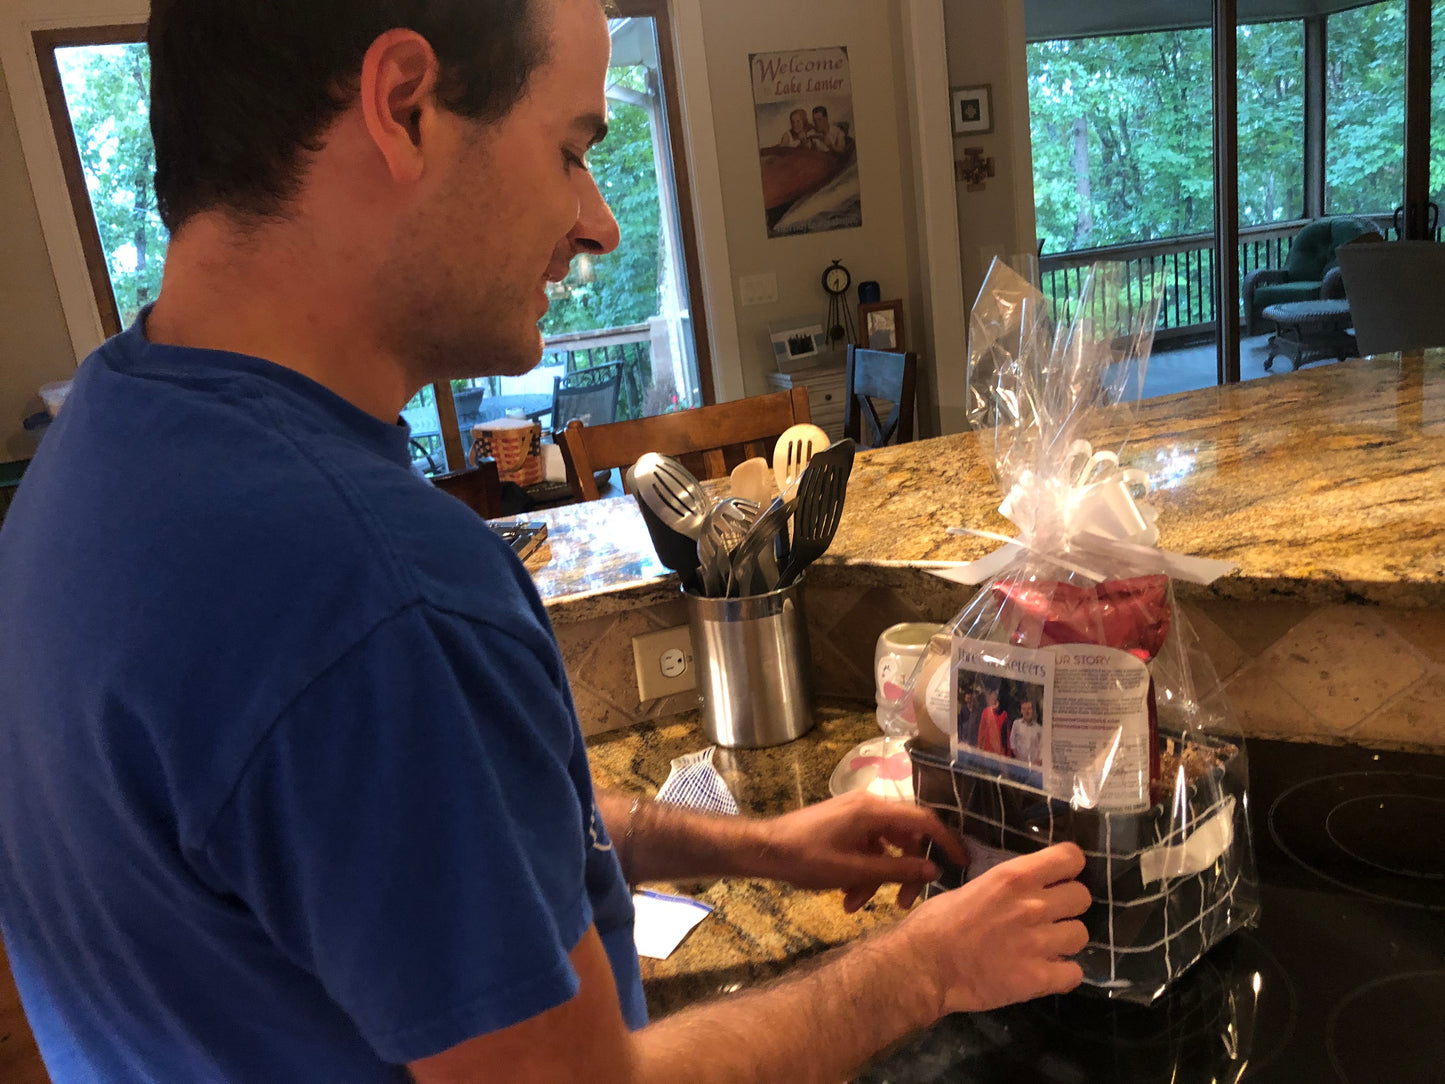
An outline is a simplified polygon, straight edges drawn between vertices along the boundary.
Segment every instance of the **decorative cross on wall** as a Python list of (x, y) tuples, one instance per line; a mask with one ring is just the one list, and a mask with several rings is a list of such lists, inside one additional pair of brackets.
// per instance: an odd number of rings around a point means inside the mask
[(955, 160), (955, 181), (965, 182), (965, 191), (982, 191), (985, 186), (985, 179), (995, 177), (995, 161), (993, 157), (984, 158), (982, 147), (964, 148), (962, 158)]

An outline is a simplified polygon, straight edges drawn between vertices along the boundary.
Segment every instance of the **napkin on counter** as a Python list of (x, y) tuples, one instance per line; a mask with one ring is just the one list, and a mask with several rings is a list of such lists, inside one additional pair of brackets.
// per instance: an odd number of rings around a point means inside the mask
[(726, 783), (711, 763), (716, 747), (711, 746), (703, 750), (673, 759), (671, 763), (671, 773), (657, 794), (656, 801), (674, 804), (703, 811), (731, 815), (738, 814), (738, 806)]
[(687, 897), (670, 895), (649, 890), (641, 890), (633, 893), (635, 913), (634, 940), (638, 955), (658, 959), (666, 959), (689, 933), (711, 913), (712, 907), (698, 900)]

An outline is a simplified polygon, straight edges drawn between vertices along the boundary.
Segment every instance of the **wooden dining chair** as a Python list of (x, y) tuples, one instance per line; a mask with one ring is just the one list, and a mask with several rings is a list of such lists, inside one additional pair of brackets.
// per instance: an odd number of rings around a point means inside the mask
[[(877, 447), (892, 443), (904, 443), (913, 441), (917, 356), (913, 352), (902, 353), (860, 348), (849, 345), (847, 351), (845, 390), (844, 435), (851, 438), (861, 447)], [(886, 420), (880, 421), (872, 400), (882, 400), (894, 405)]]
[(678, 458), (700, 479), (724, 477), (739, 461), (756, 456), (770, 457), (776, 438), (792, 425), (811, 421), (806, 388), (798, 387), (791, 390), (645, 418), (589, 427), (574, 419), (558, 435), (572, 489), (581, 501), (600, 498), (595, 473), (631, 465), (646, 452), (657, 452)]

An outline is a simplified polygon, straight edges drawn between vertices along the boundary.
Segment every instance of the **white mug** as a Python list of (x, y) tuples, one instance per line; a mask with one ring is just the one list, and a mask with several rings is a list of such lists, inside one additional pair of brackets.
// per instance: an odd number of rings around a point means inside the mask
[(885, 718), (890, 704), (895, 705), (903, 721), (911, 725), (916, 721), (911, 698), (904, 697), (906, 685), (915, 667), (927, 648), (930, 640), (943, 626), (922, 622), (904, 622), (889, 627), (879, 635), (875, 648), (875, 699), (879, 724), (886, 729)]

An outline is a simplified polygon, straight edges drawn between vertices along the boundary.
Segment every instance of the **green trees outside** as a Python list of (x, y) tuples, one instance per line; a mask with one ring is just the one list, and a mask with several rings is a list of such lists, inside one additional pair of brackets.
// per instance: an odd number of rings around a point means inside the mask
[(1329, 17), (1326, 69), (1327, 135), (1325, 210), (1329, 214), (1375, 211), (1390, 212), (1402, 202), (1404, 178), (1403, 154), (1406, 20), (1404, 0), (1391, 0)]
[(57, 48), (56, 57), (84, 174), (123, 327), (131, 324), (141, 308), (158, 296), (168, 236), (157, 212), (153, 185), (154, 155), (149, 126), (150, 62), (143, 42), (113, 45)]
[[(661, 243), (660, 207), (649, 115), (644, 107), (614, 98), (609, 99), (608, 137), (587, 155), (590, 169), (621, 228), (621, 243), (616, 251), (600, 259), (578, 256), (568, 276), (551, 291), (549, 311), (540, 324), (544, 335), (637, 324), (657, 314), (665, 255)], [(655, 92), (649, 87), (650, 72), (645, 66), (611, 67), (608, 78), (612, 86), (641, 98)]]
[[(1213, 121), (1210, 34), (1204, 28), (1038, 43), (1028, 46), (1030, 103), (1038, 231), (1052, 252), (1210, 232), (1213, 213)], [(1300, 21), (1239, 28), (1240, 207), (1242, 224), (1252, 225), (1299, 217), (1303, 210), (1303, 30)]]
[[(1208, 29), (1165, 31), (1031, 44), (1028, 48), (1030, 105), (1038, 232), (1052, 252), (1211, 232), (1213, 211), (1211, 55)], [(1388, 214), (1403, 201), (1405, 1), (1386, 0), (1329, 16), (1326, 23), (1326, 214)], [(1304, 213), (1304, 22), (1293, 20), (1238, 27), (1239, 224), (1246, 227), (1301, 218)], [(1434, 3), (1431, 184), (1437, 203), (1445, 200), (1445, 4)]]
[[(129, 325), (143, 306), (158, 296), (168, 236), (156, 210), (153, 182), (154, 154), (149, 127), (149, 57), (143, 42), (114, 45), (65, 47), (55, 50), (70, 117), (122, 324)], [(657, 312), (662, 259), (657, 185), (648, 115), (642, 106), (613, 102), (608, 139), (590, 154), (591, 168), (622, 227), (623, 243), (616, 253), (597, 260), (578, 258), (568, 279), (559, 285), (542, 328), (545, 335), (639, 323)], [(645, 95), (649, 76), (646, 68), (613, 68), (612, 82)]]

